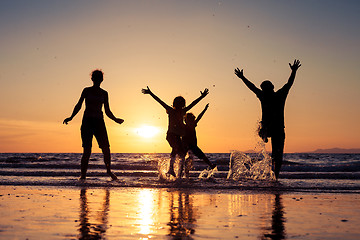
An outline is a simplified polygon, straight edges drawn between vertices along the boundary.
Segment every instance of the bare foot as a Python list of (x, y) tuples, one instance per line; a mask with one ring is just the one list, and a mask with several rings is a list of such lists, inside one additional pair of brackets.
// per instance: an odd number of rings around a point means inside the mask
[(116, 175), (114, 173), (110, 172), (108, 172), (108, 174), (112, 179), (113, 180), (117, 180), (118, 179)]
[(175, 177), (176, 177), (176, 175), (173, 169), (171, 169), (166, 173)]

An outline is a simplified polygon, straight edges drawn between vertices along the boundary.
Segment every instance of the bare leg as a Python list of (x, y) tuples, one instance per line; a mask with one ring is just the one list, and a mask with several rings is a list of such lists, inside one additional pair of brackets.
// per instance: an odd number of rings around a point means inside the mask
[(285, 138), (285, 134), (283, 133), (271, 137), (272, 147), (272, 163), (273, 163), (276, 180), (278, 180), (280, 171), (282, 165), (283, 157), (284, 146)]
[(193, 156), (190, 150), (188, 154), (189, 155), (185, 160), (185, 177), (188, 178), (189, 178), (189, 177), (190, 173), (189, 175), (191, 168), (192, 170), (193, 164)]
[(201, 159), (210, 166), (211, 170), (212, 169), (216, 167), (216, 164), (211, 163), (210, 161), (203, 152), (198, 146), (191, 146), (191, 149), (194, 154), (200, 159)]
[(107, 174), (113, 179), (111, 180), (116, 180), (118, 179), (115, 174), (111, 172), (111, 158), (110, 149), (108, 148), (103, 148), (102, 150), (104, 157), (104, 162), (107, 170)]
[(216, 166), (216, 164), (211, 163), (209, 159), (205, 156), (204, 155), (203, 161), (209, 165), (211, 169), (214, 169)]
[(185, 156), (179, 156), (181, 157), (179, 165), (179, 172), (178, 177), (181, 178), (183, 174), (184, 170), (185, 158)]
[(175, 177), (176, 177), (176, 175), (174, 171), (174, 165), (176, 157), (176, 154), (172, 153), (175, 151), (173, 150), (171, 154), (170, 164), (169, 169), (167, 173)]
[(89, 148), (83, 148), (83, 154), (81, 160), (81, 174), (80, 179), (86, 179), (86, 175), (88, 167), (88, 163), (90, 158), (91, 152), (91, 147)]
[(182, 146), (182, 144), (181, 137), (177, 135), (168, 133), (166, 139), (171, 147), (172, 149), (172, 151), (170, 155), (170, 164), (169, 169), (167, 173), (168, 174), (173, 176), (176, 177), (176, 175), (174, 171), (174, 166), (176, 158), (176, 155), (180, 153)]

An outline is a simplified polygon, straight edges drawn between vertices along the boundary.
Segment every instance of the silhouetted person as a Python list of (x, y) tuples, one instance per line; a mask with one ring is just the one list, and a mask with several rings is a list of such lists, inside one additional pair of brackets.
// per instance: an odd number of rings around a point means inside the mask
[(174, 170), (174, 165), (177, 154), (181, 159), (179, 177), (181, 177), (184, 162), (186, 153), (184, 149), (182, 141), (182, 137), (185, 131), (184, 121), (184, 117), (187, 111), (188, 111), (207, 95), (209, 91), (208, 89), (205, 89), (204, 92), (200, 92), (201, 96), (195, 100), (188, 106), (186, 108), (186, 103), (185, 99), (181, 96), (176, 97), (173, 101), (173, 107), (169, 106), (165, 103), (159, 98), (147, 87), (146, 89), (142, 89), (142, 93), (146, 94), (150, 94), (153, 98), (165, 108), (168, 115), (169, 122), (166, 140), (167, 140), (172, 149), (171, 155), (170, 166), (168, 172), (168, 174), (172, 175), (176, 177)]
[(188, 191), (174, 191), (170, 192), (169, 199), (170, 206), (169, 207), (170, 220), (167, 225), (170, 227), (169, 231), (169, 235), (174, 239), (193, 239), (192, 236), (195, 232), (196, 224), (197, 213), (196, 208), (194, 208), (193, 198), (191, 196)]
[(275, 200), (273, 208), (271, 226), (271, 228), (263, 229), (268, 231), (267, 232), (269, 233), (265, 233), (261, 238), (262, 239), (270, 239), (279, 240), (286, 239), (286, 237), (285, 224), (286, 220), (284, 216), (285, 213), (283, 203), (282, 205), (282, 200), (281, 196), (279, 193), (275, 194)]
[(83, 151), (81, 162), (81, 175), (80, 179), (85, 179), (92, 146), (92, 138), (95, 137), (104, 155), (104, 160), (108, 175), (114, 180), (118, 179), (115, 174), (111, 172), (111, 157), (108, 137), (103, 115), (102, 108), (104, 105), (105, 114), (111, 119), (120, 124), (124, 122), (124, 120), (115, 117), (111, 111), (109, 106), (108, 93), (99, 86), (103, 80), (103, 72), (99, 70), (93, 70), (91, 78), (93, 82), (93, 87), (88, 87), (83, 89), (81, 96), (78, 102), (75, 106), (71, 116), (62, 122), (67, 125), (80, 110), (85, 99), (85, 109), (82, 121), (81, 132)]
[(271, 137), (272, 149), (272, 161), (276, 178), (278, 179), (283, 157), (285, 137), (284, 112), (285, 102), (289, 91), (295, 79), (296, 72), (301, 65), (299, 60), (295, 60), (292, 66), (289, 62), (289, 65), (292, 71), (287, 83), (282, 88), (275, 92), (273, 84), (268, 80), (264, 81), (260, 84), (261, 89), (258, 88), (245, 77), (244, 78), (243, 70), (235, 69), (235, 73), (245, 84), (250, 90), (254, 92), (261, 102), (262, 112), (262, 118), (259, 132), (259, 136), (266, 142), (268, 142), (268, 137)]
[[(79, 230), (80, 234), (78, 239), (82, 240), (95, 239), (102, 239), (106, 236), (106, 232), (108, 228), (108, 215), (110, 203), (110, 193), (109, 189), (105, 189), (105, 193), (104, 200), (102, 205), (102, 209), (95, 210), (91, 213), (89, 205), (87, 197), (88, 193), (86, 188), (82, 188), (80, 192), (80, 209)], [(96, 218), (92, 220), (90, 219), (95, 216)]]
[[(197, 118), (191, 113), (186, 113), (185, 118), (185, 133), (182, 139), (185, 148), (185, 152), (190, 151), (196, 156), (200, 159), (201, 159), (210, 166), (211, 170), (212, 169), (216, 167), (216, 165), (210, 162), (210, 161), (203, 152), (198, 146), (197, 143), (196, 129), (197, 124), (203, 116), (204, 114), (207, 110), (209, 106), (209, 104), (207, 104), (203, 111), (199, 114)], [(189, 159), (186, 159), (186, 165), (191, 164), (190, 162), (192, 159), (190, 156)], [(191, 167), (186, 167), (186, 176), (190, 168)]]

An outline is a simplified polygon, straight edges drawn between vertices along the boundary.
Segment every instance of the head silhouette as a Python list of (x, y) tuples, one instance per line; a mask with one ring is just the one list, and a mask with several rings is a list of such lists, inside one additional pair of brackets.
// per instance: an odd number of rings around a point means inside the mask
[(103, 72), (100, 70), (94, 70), (92, 73), (91, 78), (94, 84), (94, 85), (99, 86), (100, 86), (100, 85), (103, 80)]
[(196, 118), (193, 113), (187, 113), (185, 116), (185, 122), (186, 124), (193, 123), (194, 123)]
[(184, 108), (186, 103), (185, 99), (181, 96), (176, 97), (173, 101), (173, 105), (174, 109), (180, 109)]
[(270, 82), (272, 81), (266, 80), (262, 82), (260, 86), (263, 91), (266, 92), (273, 92), (274, 90), (274, 85)]

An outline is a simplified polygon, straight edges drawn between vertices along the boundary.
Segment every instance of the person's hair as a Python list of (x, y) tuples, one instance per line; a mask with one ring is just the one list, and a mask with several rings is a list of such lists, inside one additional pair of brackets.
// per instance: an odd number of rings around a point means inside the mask
[(177, 96), (179, 97), (174, 98), (173, 103), (173, 107), (176, 109), (181, 109), (185, 107), (186, 103), (185, 99), (181, 96)]
[(260, 86), (262, 90), (267, 91), (271, 90), (272, 92), (274, 89), (274, 85), (270, 82), (272, 81), (266, 80), (262, 82)]
[(196, 118), (194, 114), (192, 113), (186, 113), (185, 117), (186, 121), (190, 120), (195, 121)]
[(91, 78), (93, 82), (100, 83), (103, 81), (103, 72), (101, 70), (97, 69), (93, 71), (91, 75)]

